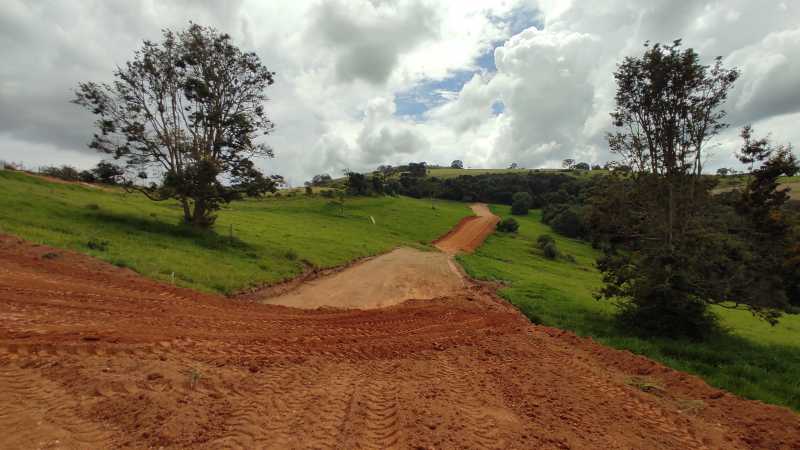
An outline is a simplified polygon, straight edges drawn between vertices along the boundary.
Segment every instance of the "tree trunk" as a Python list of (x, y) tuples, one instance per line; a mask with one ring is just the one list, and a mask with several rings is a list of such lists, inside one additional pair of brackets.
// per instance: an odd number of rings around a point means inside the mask
[(188, 224), (192, 222), (192, 215), (188, 199), (184, 197), (179, 200), (183, 209), (184, 217), (184, 222)]
[(207, 228), (212, 225), (212, 221), (210, 220), (209, 213), (206, 203), (204, 199), (195, 199), (194, 205), (194, 209), (191, 220), (191, 226), (198, 228)]

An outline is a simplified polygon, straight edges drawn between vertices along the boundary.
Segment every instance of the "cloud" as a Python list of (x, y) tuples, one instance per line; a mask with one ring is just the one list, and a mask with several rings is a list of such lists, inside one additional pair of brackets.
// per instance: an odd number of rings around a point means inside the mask
[(318, 5), (312, 12), (311, 34), (318, 38), (319, 42), (334, 51), (336, 72), (340, 80), (345, 81), (361, 80), (377, 84), (386, 82), (398, 63), (399, 56), (435, 35), (438, 30), (438, 20), (437, 11), (431, 7), (418, 1), (404, 2), (385, 2), (326, 0)]
[[(364, 170), (382, 163), (397, 164), (419, 159), (438, 164), (461, 158), (470, 167), (502, 167), (514, 161), (526, 167), (554, 165), (567, 156), (599, 163), (610, 159), (604, 137), (609, 128), (615, 90), (613, 71), (623, 56), (641, 54), (645, 40), (667, 42), (680, 37), (709, 63), (717, 55), (743, 72), (726, 105), (733, 127), (752, 122), (760, 134), (771, 132), (775, 141), (798, 141), (796, 119), (800, 112), (800, 28), (800, 2), (735, 0), (672, 1), (599, 0), (592, 2), (553, 0), (319, 0), (308, 2), (217, 1), (131, 2), (124, 0), (90, 0), (79, 2), (5, 0), (0, 7), (0, 158), (38, 165), (50, 161), (87, 166), (103, 157), (85, 147), (93, 132), (91, 115), (68, 102), (78, 81), (108, 81), (115, 67), (129, 59), (144, 39), (158, 40), (162, 28), (183, 29), (190, 20), (230, 33), (239, 46), (256, 52), (277, 76), (266, 109), (278, 128), (264, 140), (275, 148), (276, 159), (257, 163), (266, 171), (281, 173), (297, 184), (322, 171), (337, 174), (343, 169)], [(734, 127), (717, 139), (716, 156), (708, 168), (736, 164), (730, 155), (738, 144)]]

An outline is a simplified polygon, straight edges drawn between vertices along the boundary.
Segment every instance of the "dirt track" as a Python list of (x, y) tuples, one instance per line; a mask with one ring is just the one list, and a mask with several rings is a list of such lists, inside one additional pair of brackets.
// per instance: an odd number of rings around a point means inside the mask
[[(227, 299), (160, 284), (84, 256), (0, 236), (0, 448), (68, 448), (151, 447), (184, 448), (681, 448), (800, 448), (800, 417), (788, 410), (738, 398), (707, 386), (702, 381), (625, 352), (615, 351), (558, 330), (530, 325), (516, 310), (494, 296), (490, 288), (471, 284), (446, 297), (366, 311), (304, 310)], [(661, 387), (645, 392), (636, 387), (641, 378)]]
[(464, 218), (453, 230), (435, 242), (435, 246), (443, 252), (451, 255), (461, 251), (471, 252), (481, 245), (488, 235), (492, 233), (500, 218), (494, 215), (485, 204), (474, 204), (470, 206), (476, 215)]
[(472, 204), (471, 208), (476, 215), (465, 218), (451, 231), (436, 241), (435, 246), (445, 253), (421, 251), (409, 248), (399, 248), (386, 254), (360, 261), (344, 270), (317, 279), (313, 279), (275, 295), (270, 295), (271, 288), (266, 289), (266, 295), (257, 292), (240, 296), (263, 303), (309, 309), (324, 307), (351, 309), (369, 309), (387, 307), (411, 299), (421, 300), (457, 295), (467, 284), (461, 271), (450, 256), (460, 251), (471, 251), (478, 247), (493, 230), (499, 218), (491, 213), (486, 204)]

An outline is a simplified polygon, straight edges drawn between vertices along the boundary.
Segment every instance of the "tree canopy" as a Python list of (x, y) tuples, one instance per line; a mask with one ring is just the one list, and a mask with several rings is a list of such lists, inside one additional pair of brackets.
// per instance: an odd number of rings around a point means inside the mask
[[(96, 123), (98, 130), (89, 146), (125, 162), (126, 186), (142, 192), (153, 200), (177, 199), (182, 204), (185, 222), (202, 227), (213, 225), (215, 217), (213, 213), (221, 204), (247, 196), (257, 196), (274, 190), (279, 177), (266, 177), (254, 166), (253, 157), (273, 158), (273, 150), (256, 138), (269, 133), (275, 128), (264, 108), (266, 88), (274, 83), (274, 73), (267, 69), (256, 54), (242, 51), (231, 42), (230, 36), (208, 27), (191, 24), (187, 29), (179, 32), (164, 30), (161, 42), (145, 41), (132, 59), (115, 71), (113, 83), (84, 82), (79, 84), (74, 101), (98, 116)], [(159, 182), (145, 183), (155, 175)]]

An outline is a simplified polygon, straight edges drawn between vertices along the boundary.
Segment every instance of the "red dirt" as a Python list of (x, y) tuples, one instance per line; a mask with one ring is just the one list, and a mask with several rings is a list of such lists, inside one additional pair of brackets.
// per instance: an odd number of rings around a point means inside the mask
[(481, 245), (486, 238), (493, 232), (500, 218), (494, 215), (485, 204), (475, 203), (471, 207), (476, 216), (467, 217), (461, 220), (458, 225), (445, 235), (434, 242), (435, 246), (442, 251), (448, 254), (455, 254), (461, 251), (467, 252), (471, 252)]
[[(679, 449), (800, 448), (800, 417), (789, 410), (739, 398), (706, 385), (703, 381), (626, 352), (616, 351), (559, 330), (531, 325), (518, 311), (493, 295), (491, 289), (474, 284), (448, 297), (365, 311), (303, 310), (227, 299), (161, 284), (85, 256), (0, 236), (0, 448), (438, 448), (538, 448)], [(636, 387), (636, 376), (662, 387), (645, 392)]]

